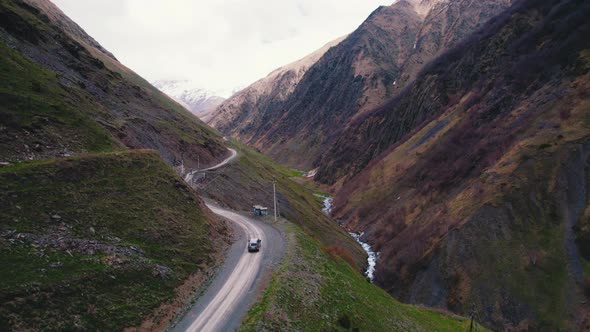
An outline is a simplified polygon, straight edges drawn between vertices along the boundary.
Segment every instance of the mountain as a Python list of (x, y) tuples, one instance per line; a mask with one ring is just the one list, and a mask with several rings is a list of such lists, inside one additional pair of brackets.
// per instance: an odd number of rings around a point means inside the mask
[(590, 294), (589, 216), (590, 142), (590, 23), (590, 2), (566, 0), (540, 1), (524, 0), (517, 3), (453, 48), (426, 65), (402, 91), (383, 105), (356, 118), (323, 156), (315, 179), (337, 189), (333, 214), (345, 227), (364, 232), (367, 239), (380, 253), (375, 281), (397, 298), (406, 302), (441, 307), (463, 315), (474, 312), (491, 327), (500, 330), (588, 330), (590, 322), (588, 302)]
[[(212, 214), (195, 190), (186, 183), (171, 166), (180, 163), (191, 168), (200, 159), (201, 165), (216, 163), (228, 153), (223, 144), (232, 144), (119, 62), (48, 0), (0, 0), (0, 331), (78, 331), (165, 330), (193, 301), (214, 276), (231, 241), (227, 226)], [(302, 329), (313, 319), (315, 329), (359, 328), (397, 331), (402, 326), (417, 330), (455, 331), (465, 324), (464, 318), (399, 303), (366, 280), (358, 270), (364, 266), (364, 251), (346, 232), (321, 212), (321, 205), (311, 190), (292, 181), (296, 173), (245, 147), (236, 144), (241, 156), (224, 168), (194, 176), (198, 191), (245, 213), (253, 203), (271, 202), (271, 184), (275, 178), (281, 214), (293, 220), (273, 222), (274, 227), (280, 228), (290, 252), (280, 264), (262, 277), (266, 301), (259, 300), (255, 327), (263, 324), (271, 330)], [(290, 301), (284, 301), (283, 293), (290, 295)]]
[(0, 327), (1, 331), (66, 330), (121, 330), (151, 319), (153, 329), (162, 329), (191, 299), (191, 290), (200, 286), (213, 269), (229, 240), (227, 229), (206, 207), (200, 197), (179, 176), (171, 166), (182, 163), (188, 167), (216, 163), (228, 154), (220, 136), (175, 102), (124, 66), (48, 0), (0, 0), (0, 162)]
[(235, 96), (220, 106), (220, 116), (214, 117), (209, 123), (227, 135), (231, 135), (269, 154), (277, 160), (295, 167), (308, 169), (316, 165), (323, 154), (355, 118), (379, 105), (385, 100), (399, 93), (425, 63), (453, 45), (510, 5), (510, 0), (472, 1), (415, 0), (403, 0), (388, 6), (379, 7), (352, 33), (324, 53), (289, 89), (281, 88), (263, 98), (239, 98)]
[[(199, 157), (201, 164), (212, 164), (224, 157), (227, 151), (222, 145), (219, 136), (176, 103), (119, 62), (49, 1), (4, 1), (0, 14), (0, 38), (3, 55), (2, 88), (2, 121), (4, 130), (0, 131), (0, 159), (6, 161), (44, 158), (66, 154), (108, 150), (114, 147), (147, 148), (157, 150), (168, 163), (174, 164), (182, 162), (189, 167), (197, 166)], [(26, 112), (33, 107), (35, 112)]]
[(205, 115), (210, 113), (226, 99), (215, 95), (215, 94), (202, 89), (194, 88), (192, 84), (188, 81), (168, 80), (160, 80), (151, 83), (157, 88), (175, 100), (204, 121), (205, 121), (209, 118)]
[(152, 150), (125, 150), (121, 151), (88, 154), (16, 164), (0, 169), (0, 264), (0, 329), (4, 331), (85, 330), (121, 330), (129, 326), (139, 326), (144, 320), (153, 321), (152, 327), (164, 329), (172, 318), (191, 301), (191, 289), (199, 287), (220, 259), (220, 254), (229, 241), (226, 226), (217, 220), (205, 206), (198, 195)]
[[(264, 118), (268, 117), (267, 110), (272, 109), (276, 104), (284, 101), (291, 95), (305, 74), (329, 49), (342, 41), (347, 36), (344, 36), (328, 43), (318, 50), (297, 61), (277, 69), (272, 72), (264, 78), (257, 81), (251, 85), (237, 92), (215, 109), (206, 121), (210, 125), (224, 132), (234, 135), (243, 128), (260, 126)], [(248, 133), (244, 132), (244, 136), (239, 137), (247, 140)]]

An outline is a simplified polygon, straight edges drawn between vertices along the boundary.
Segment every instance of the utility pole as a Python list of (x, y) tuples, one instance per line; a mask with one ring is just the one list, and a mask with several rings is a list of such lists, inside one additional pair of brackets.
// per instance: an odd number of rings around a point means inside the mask
[(183, 178), (186, 174), (185, 175), (184, 159), (184, 152), (181, 152), (180, 156), (181, 160), (181, 175)]
[(276, 192), (276, 180), (274, 176), (273, 177), (273, 189), (274, 207), (274, 217), (275, 223), (277, 220), (277, 209)]
[(200, 168), (200, 155), (196, 156), (198, 157), (198, 165), (197, 170), (201, 169)]

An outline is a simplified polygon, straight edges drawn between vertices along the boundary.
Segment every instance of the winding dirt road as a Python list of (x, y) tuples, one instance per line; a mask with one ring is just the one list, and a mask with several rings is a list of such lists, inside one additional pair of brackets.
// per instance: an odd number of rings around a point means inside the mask
[[(227, 254), (223, 265), (203, 295), (198, 299), (196, 303), (172, 330), (177, 331), (231, 331), (239, 328), (242, 319), (251, 305), (255, 301), (258, 289), (261, 285), (261, 276), (272, 266), (280, 262), (284, 249), (283, 235), (271, 225), (210, 204), (206, 204), (214, 213), (230, 221), (230, 225), (234, 228), (234, 242)], [(262, 249), (256, 253), (248, 253), (247, 240), (251, 238), (258, 238), (262, 240)], [(238, 154), (231, 148), (232, 155), (221, 163), (207, 170), (218, 168), (226, 164)]]
[(230, 156), (222, 161), (222, 162), (218, 164), (208, 168), (194, 170), (186, 174), (185, 179), (185, 180), (189, 184), (192, 179), (195, 173), (213, 170), (214, 170), (226, 165), (234, 159), (238, 155), (236, 150), (235, 150), (231, 148), (227, 148), (230, 152)]

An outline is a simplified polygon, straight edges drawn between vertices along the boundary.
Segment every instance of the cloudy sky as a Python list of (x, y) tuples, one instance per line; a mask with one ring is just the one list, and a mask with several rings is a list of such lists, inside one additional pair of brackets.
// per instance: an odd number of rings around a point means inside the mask
[(390, 5), (394, 0), (168, 0), (51, 0), (123, 63), (150, 81), (161, 79), (188, 79), (198, 87), (207, 89), (226, 96), (239, 87), (243, 87), (264, 76), (274, 69), (303, 57), (330, 41), (353, 31), (378, 5)]

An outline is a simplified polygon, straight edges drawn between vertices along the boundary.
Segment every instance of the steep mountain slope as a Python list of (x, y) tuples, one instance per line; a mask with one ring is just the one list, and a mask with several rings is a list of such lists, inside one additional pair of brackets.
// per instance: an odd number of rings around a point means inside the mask
[[(137, 325), (154, 311), (157, 324), (165, 323), (188, 302), (191, 289), (199, 286), (214, 263), (227, 235), (222, 224), (212, 222), (213, 218), (194, 191), (188, 187), (154, 151), (137, 150), (86, 155), (18, 164), (0, 169), (0, 265), (0, 329), (4, 331), (77, 330), (121, 330), (128, 326)], [(161, 310), (153, 311), (165, 303)]]
[[(14, 1), (3, 0), (0, 4), (0, 39), (2, 46), (2, 97), (4, 101), (0, 114), (3, 124), (0, 142), (0, 158), (4, 160), (35, 159), (58, 155), (101, 150), (106, 142), (98, 143), (96, 135), (108, 134), (113, 146), (156, 149), (168, 163), (179, 162), (182, 158), (188, 166), (196, 165), (198, 155), (202, 163), (214, 163), (227, 153), (220, 142), (218, 135), (197, 120), (181, 107), (117, 61), (56, 7), (51, 2), (42, 0)], [(95, 134), (83, 133), (80, 123), (87, 127), (93, 127)], [(84, 139), (82, 144), (80, 138), (88, 135), (95, 137)], [(36, 112), (29, 112), (32, 106)]]
[(380, 253), (376, 281), (392, 294), (404, 301), (448, 308), (458, 313), (469, 313), (474, 307), (482, 319), (497, 329), (538, 330), (574, 330), (588, 328), (588, 251), (583, 239), (589, 238), (587, 225), (590, 128), (590, 24), (586, 18), (590, 15), (590, 4), (583, 1), (556, 0), (552, 1), (521, 1), (474, 34), (466, 41), (428, 65), (400, 95), (381, 107), (357, 119), (326, 155), (316, 176), (317, 180), (343, 187), (336, 196), (334, 216), (351, 229), (366, 231), (369, 240)]
[(205, 122), (210, 116), (211, 112), (219, 106), (225, 99), (203, 89), (194, 88), (189, 81), (161, 80), (151, 83), (158, 89), (177, 101), (186, 108)]
[[(0, 182), (0, 331), (55, 330), (120, 330), (143, 322), (160, 330), (189, 301), (193, 290), (201, 285), (218, 261), (229, 236), (223, 224), (217, 221), (194, 191), (185, 184), (169, 165), (182, 159), (190, 167), (200, 157), (202, 163), (214, 163), (227, 153), (218, 134), (121, 64), (49, 1), (0, 1)], [(130, 150), (137, 148), (151, 148), (156, 150)]]
[(236, 133), (240, 133), (240, 138), (246, 139), (254, 134), (243, 129), (260, 126), (263, 118), (268, 118), (267, 112), (275, 107), (279, 103), (287, 99), (293, 92), (304, 75), (329, 49), (342, 41), (345, 36), (324, 45), (323, 47), (304, 58), (275, 70), (266, 77), (239, 91), (215, 109), (206, 121), (210, 125), (226, 133), (231, 133), (234, 137)]
[[(400, 90), (426, 62), (464, 37), (509, 5), (510, 0), (471, 1), (417, 0), (402, 0), (390, 6), (382, 6), (374, 12), (352, 33), (337, 45), (326, 52), (304, 75), (293, 90), (279, 90), (285, 95), (265, 103), (261, 108), (256, 100), (240, 101), (229, 117), (209, 122), (223, 132), (234, 136), (268, 153), (279, 161), (303, 168), (311, 168), (322, 154), (338, 137), (351, 120), (363, 113), (379, 105), (388, 98), (397, 94)], [(255, 111), (257, 115), (250, 122), (242, 117)]]

